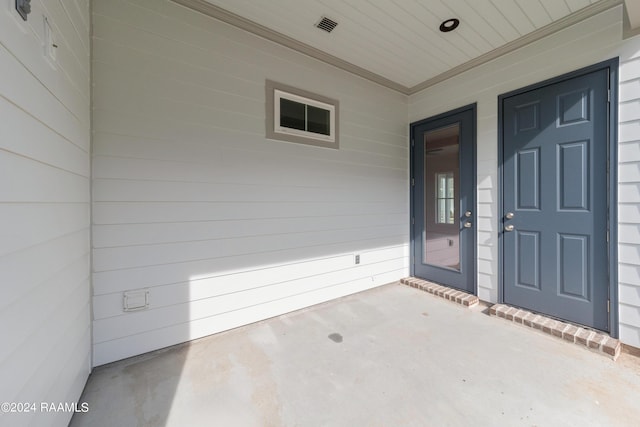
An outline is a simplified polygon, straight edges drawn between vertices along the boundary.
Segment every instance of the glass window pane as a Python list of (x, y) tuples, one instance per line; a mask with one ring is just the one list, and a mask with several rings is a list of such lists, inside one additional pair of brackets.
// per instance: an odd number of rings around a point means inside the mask
[(445, 197), (446, 191), (446, 178), (445, 180), (446, 175), (444, 174), (437, 174), (437, 187), (438, 185), (437, 192), (437, 197), (440, 199)]
[(307, 106), (307, 131), (320, 134), (326, 135), (330, 135), (330, 111), (320, 108), (308, 105)]
[(293, 129), (305, 130), (305, 109), (306, 105), (301, 103), (282, 98), (280, 100), (280, 126)]
[(455, 199), (446, 199), (447, 209), (447, 218), (446, 223), (449, 224), (454, 224), (455, 215), (454, 200)]
[(436, 223), (443, 224), (453, 224), (455, 214), (454, 201), (455, 190), (454, 183), (454, 172), (447, 172), (445, 173), (440, 173), (436, 174), (437, 189), (436, 190), (437, 208)]
[(426, 132), (425, 139), (424, 165), (425, 169), (424, 198), (425, 202), (424, 235), (422, 260), (426, 264), (458, 270), (460, 269), (460, 247), (459, 243), (460, 223), (459, 213), (455, 211), (459, 202), (456, 188), (459, 175), (459, 124), (450, 126)]

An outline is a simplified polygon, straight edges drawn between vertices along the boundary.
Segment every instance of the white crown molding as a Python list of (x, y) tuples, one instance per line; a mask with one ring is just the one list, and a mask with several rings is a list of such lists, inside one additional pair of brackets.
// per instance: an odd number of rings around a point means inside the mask
[(602, 0), (586, 7), (572, 14), (551, 23), (515, 40), (449, 70), (410, 88), (408, 94), (414, 94), (429, 87), (488, 62), (500, 57), (562, 30), (621, 4), (624, 0)]
[(625, 9), (626, 15), (629, 21), (630, 29), (632, 30), (636, 30), (640, 29), (640, 3), (636, 0), (624, 0), (625, 5)]
[(622, 4), (626, 0), (602, 0), (592, 4), (574, 13), (549, 24), (502, 46), (464, 63), (412, 87), (408, 87), (398, 83), (306, 44), (238, 15), (223, 9), (204, 0), (170, 0), (176, 3), (244, 30), (309, 56), (406, 95), (411, 95), (516, 50), (591, 17)]
[(204, 0), (172, 0), (173, 2), (222, 21), (279, 44), (361, 77), (402, 93), (408, 94), (408, 87), (402, 85), (384, 77), (306, 44), (233, 13), (225, 10)]
[(624, 18), (623, 27), (623, 38), (626, 39), (639, 35), (640, 35), (640, 4), (636, 3), (631, 0), (625, 0)]

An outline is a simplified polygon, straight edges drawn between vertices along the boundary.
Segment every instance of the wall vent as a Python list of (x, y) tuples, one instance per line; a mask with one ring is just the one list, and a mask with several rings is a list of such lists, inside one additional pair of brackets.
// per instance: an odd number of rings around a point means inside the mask
[(338, 23), (326, 17), (322, 17), (322, 18), (316, 25), (316, 27), (321, 29), (329, 33), (338, 25)]

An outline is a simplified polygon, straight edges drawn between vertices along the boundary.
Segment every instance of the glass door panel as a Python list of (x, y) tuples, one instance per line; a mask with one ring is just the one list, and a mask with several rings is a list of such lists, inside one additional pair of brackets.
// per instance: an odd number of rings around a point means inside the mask
[(460, 216), (458, 211), (460, 190), (459, 189), (460, 166), (459, 149), (460, 124), (456, 123), (448, 126), (424, 132), (424, 162), (425, 168), (424, 181), (424, 222), (425, 226), (424, 239), (424, 263), (439, 267), (460, 270)]

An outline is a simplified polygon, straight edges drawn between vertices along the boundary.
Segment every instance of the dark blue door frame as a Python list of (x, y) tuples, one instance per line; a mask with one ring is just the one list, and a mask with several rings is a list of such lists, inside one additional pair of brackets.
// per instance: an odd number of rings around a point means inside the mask
[[(471, 222), (472, 228), (461, 228), (461, 236), (466, 236), (460, 248), (460, 274), (437, 267), (432, 268), (429, 279), (475, 294), (477, 293), (477, 245), (476, 160), (476, 103), (466, 106), (415, 122), (410, 124), (410, 175), (411, 179), (410, 198), (410, 208), (411, 212), (410, 223), (411, 242), (410, 247), (410, 274), (415, 277), (417, 257), (422, 257), (422, 251), (417, 247), (422, 245), (422, 241), (416, 241), (416, 228), (421, 222), (416, 216), (416, 200), (422, 200), (417, 196), (416, 191), (424, 191), (423, 185), (415, 178), (417, 173), (416, 164), (420, 163), (416, 153), (420, 145), (416, 138), (425, 136), (430, 128), (437, 129), (450, 123), (458, 123), (464, 127), (460, 136), (461, 151), (463, 138), (466, 142), (465, 160), (460, 160), (465, 167), (464, 172), (464, 187), (467, 191), (458, 195), (458, 199), (465, 193), (465, 201), (459, 201), (467, 210), (472, 211), (472, 216), (461, 218), (461, 221)], [(462, 192), (462, 180), (459, 185)], [(462, 217), (462, 209), (458, 214)]]
[(609, 316), (609, 332), (612, 337), (618, 337), (619, 331), (618, 319), (617, 242), (617, 115), (618, 59), (616, 58), (566, 74), (498, 96), (498, 161), (499, 175), (498, 246), (499, 278), (499, 301), (504, 303), (504, 293), (505, 289), (504, 276), (505, 272), (503, 231), (505, 226), (503, 193), (504, 185), (504, 172), (503, 168), (504, 160), (504, 103), (505, 99), (560, 82), (585, 75), (596, 71), (607, 70), (609, 75), (608, 134), (608, 175), (607, 179), (608, 187), (608, 252), (609, 258), (608, 262), (609, 298), (610, 303)]

